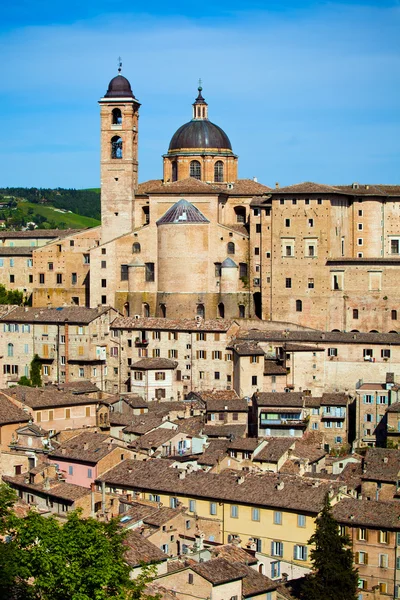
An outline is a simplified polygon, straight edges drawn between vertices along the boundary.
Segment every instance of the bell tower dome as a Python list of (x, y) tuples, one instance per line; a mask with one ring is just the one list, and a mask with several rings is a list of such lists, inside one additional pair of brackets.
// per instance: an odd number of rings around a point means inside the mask
[(102, 229), (102, 243), (133, 230), (133, 202), (138, 183), (138, 121), (140, 104), (133, 94), (130, 83), (121, 73), (122, 64), (119, 59), (118, 74), (110, 81), (106, 94), (100, 99), (101, 135), (101, 207)]

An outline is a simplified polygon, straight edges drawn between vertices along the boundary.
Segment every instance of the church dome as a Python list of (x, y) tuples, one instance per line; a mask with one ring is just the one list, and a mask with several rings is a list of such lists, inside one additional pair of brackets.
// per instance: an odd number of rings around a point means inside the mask
[(196, 149), (211, 149), (228, 150), (232, 151), (231, 143), (226, 133), (218, 126), (214, 124), (207, 119), (193, 119), (193, 120), (181, 126), (175, 133), (170, 141), (169, 152), (185, 148)]
[(105, 97), (106, 98), (135, 98), (132, 91), (130, 83), (125, 77), (119, 74), (110, 81)]

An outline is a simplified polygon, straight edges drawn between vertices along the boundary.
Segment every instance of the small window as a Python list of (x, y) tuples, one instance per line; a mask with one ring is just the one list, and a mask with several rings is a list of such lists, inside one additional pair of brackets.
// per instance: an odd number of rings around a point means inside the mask
[(189, 573), (188, 576), (188, 583), (192, 585), (194, 584), (194, 577), (193, 573)]
[(292, 288), (292, 279), (290, 278), (286, 278), (285, 283), (285, 287), (289, 289)]
[(132, 253), (134, 253), (136, 254), (141, 252), (141, 247), (140, 243), (136, 242), (135, 242), (132, 247)]
[(356, 320), (359, 318), (359, 310), (357, 309), (353, 309), (353, 319), (357, 319)]
[(217, 513), (217, 504), (214, 502), (210, 502), (210, 514), (212, 515), (216, 515)]
[(107, 264), (105, 260), (104, 260), (102, 261), (101, 262), (101, 268), (103, 269), (107, 268)]
[(290, 227), (290, 219), (288, 218), (286, 219), (285, 220), (285, 227)]
[(311, 217), (309, 220), (308, 218), (308, 227), (313, 227), (314, 225), (314, 221)]
[(274, 524), (281, 525), (282, 525), (282, 512), (278, 511), (274, 511), (273, 520)]
[(57, 273), (56, 276), (56, 283), (58, 284), (62, 284), (63, 280), (62, 278), (62, 274), (61, 273)]
[(252, 376), (252, 386), (257, 386), (257, 376)]
[(308, 289), (314, 289), (314, 278), (308, 278)]
[(299, 514), (297, 517), (297, 523), (298, 527), (306, 527), (306, 516), (304, 515)]
[(129, 269), (128, 265), (124, 264), (122, 264), (120, 268), (120, 277), (121, 281), (128, 281), (129, 279)]
[(195, 160), (192, 160), (190, 164), (190, 177), (195, 178), (200, 180), (201, 178), (201, 165), (199, 161)]
[(258, 508), (252, 508), (252, 521), (260, 521), (260, 512)]
[(391, 313), (391, 319), (393, 320), (397, 320), (397, 310), (392, 310)]
[(248, 267), (247, 263), (239, 263), (239, 276), (240, 278), (249, 276), (248, 275)]
[(298, 299), (297, 301), (296, 299), (296, 312), (302, 312), (302, 301)]
[(232, 518), (238, 518), (238, 506), (236, 505), (231, 505), (231, 508), (230, 513)]
[(317, 199), (317, 204), (320, 205), (322, 204), (322, 199), (320, 198)]
[(261, 224), (256, 224), (256, 233), (261, 233)]
[(217, 161), (214, 165), (214, 181), (217, 182), (223, 182), (224, 180), (224, 165), (222, 161)]
[(154, 282), (155, 280), (155, 272), (154, 263), (145, 263), (145, 278), (146, 282)]
[(227, 245), (227, 253), (233, 255), (235, 254), (235, 244), (233, 242), (229, 242)]
[(71, 284), (73, 285), (77, 283), (77, 273), (72, 273), (71, 276)]

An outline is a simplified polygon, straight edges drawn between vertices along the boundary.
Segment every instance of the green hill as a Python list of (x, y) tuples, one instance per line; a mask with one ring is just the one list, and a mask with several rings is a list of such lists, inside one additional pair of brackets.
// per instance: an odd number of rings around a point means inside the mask
[(38, 222), (34, 215), (40, 215), (46, 222), (38, 223), (39, 227), (46, 227), (47, 222), (52, 228), (71, 228), (75, 229), (95, 227), (100, 225), (100, 220), (70, 212), (62, 212), (62, 209), (59, 209), (49, 206), (42, 205), (24, 201), (19, 201), (17, 207), (29, 221)]

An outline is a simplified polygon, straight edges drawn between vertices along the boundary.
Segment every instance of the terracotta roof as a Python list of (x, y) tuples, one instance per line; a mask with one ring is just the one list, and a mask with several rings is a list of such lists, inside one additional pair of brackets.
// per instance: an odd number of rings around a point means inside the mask
[(239, 438), (232, 441), (229, 446), (229, 450), (248, 451), (253, 452), (263, 441), (262, 439), (254, 438)]
[(109, 422), (111, 426), (121, 426), (125, 427), (130, 425), (132, 419), (131, 415), (121, 413), (113, 411), (110, 411), (109, 418)]
[(206, 400), (206, 408), (207, 412), (248, 412), (248, 404), (246, 400), (238, 398), (228, 400), (216, 398), (211, 398)]
[(109, 436), (104, 434), (93, 432), (84, 432), (75, 436), (60, 444), (59, 448), (49, 454), (49, 459), (54, 459), (70, 461), (75, 461), (85, 463), (96, 464), (118, 446), (108, 442)]
[(255, 557), (254, 553), (252, 553), (234, 544), (222, 544), (210, 549), (212, 556), (216, 558), (218, 557), (223, 558), (227, 560), (232, 563), (239, 562), (244, 564), (253, 565), (258, 563), (258, 561)]
[(31, 417), (28, 413), (14, 405), (11, 401), (2, 394), (0, 394), (0, 425), (4, 425), (14, 423), (24, 423), (30, 421)]
[(321, 399), (320, 406), (346, 406), (349, 402), (349, 397), (342, 393), (323, 393)]
[(286, 343), (285, 347), (285, 351), (288, 352), (313, 352), (320, 351), (324, 352), (324, 348), (321, 348), (317, 346), (303, 345), (300, 344)]
[(111, 486), (120, 486), (125, 489), (144, 490), (172, 494), (181, 494), (192, 497), (224, 500), (234, 502), (302, 511), (312, 514), (318, 513), (322, 507), (326, 493), (331, 489), (338, 490), (338, 484), (332, 483), (314, 482), (305, 478), (266, 472), (260, 473), (240, 473), (227, 469), (218, 474), (200, 470), (187, 474), (182, 480), (179, 475), (179, 470), (171, 467), (175, 462), (165, 459), (151, 459), (146, 461), (125, 460), (96, 480), (104, 481)]
[(365, 383), (358, 388), (360, 390), (366, 390), (377, 391), (386, 390), (386, 386), (385, 384), (375, 383)]
[(189, 394), (191, 398), (194, 396), (205, 402), (212, 400), (223, 400), (227, 401), (231, 400), (235, 400), (239, 398), (235, 390), (203, 390), (201, 391), (192, 392)]
[(390, 502), (361, 499), (355, 499), (345, 498), (333, 506), (332, 513), (334, 517), (339, 523), (349, 525), (355, 527), (367, 527), (387, 529), (394, 529), (400, 532), (400, 503), (396, 501)]
[(210, 582), (214, 587), (228, 582), (243, 579), (244, 575), (241, 570), (231, 564), (223, 558), (216, 558), (200, 563), (193, 564), (190, 568), (196, 573)]
[(83, 230), (77, 229), (67, 229), (63, 230), (53, 229), (34, 229), (36, 230), (14, 231), (8, 231), (0, 232), (0, 239), (12, 239), (16, 238), (27, 239), (56, 238), (62, 238), (79, 232)]
[(312, 444), (303, 439), (300, 439), (295, 442), (295, 444), (292, 456), (300, 459), (307, 460), (311, 463), (316, 462), (320, 460), (325, 457), (327, 453), (321, 447), (321, 443)]
[(327, 259), (327, 265), (353, 264), (366, 265), (380, 265), (391, 264), (400, 265), (400, 258), (393, 256), (389, 256), (387, 257), (353, 257), (349, 258), (343, 257), (335, 257)]
[(236, 342), (229, 347), (233, 349), (239, 356), (251, 356), (255, 355), (264, 356), (264, 351), (259, 347), (257, 343), (251, 342), (245, 342)]
[(163, 427), (159, 427), (143, 435), (139, 439), (135, 440), (131, 446), (132, 447), (143, 449), (156, 449), (166, 443), (178, 434), (175, 429), (168, 429)]
[(331, 186), (312, 182), (304, 182), (280, 188), (271, 189), (269, 193), (272, 195), (289, 194), (336, 194), (341, 191), (336, 187)]
[(239, 179), (233, 183), (233, 188), (227, 189), (227, 193), (231, 196), (238, 196), (242, 195), (249, 196), (263, 195), (271, 193), (271, 188), (252, 179)]
[(143, 358), (131, 365), (131, 369), (146, 370), (153, 370), (160, 369), (164, 370), (173, 369), (177, 368), (178, 362), (165, 358)]
[(124, 428), (123, 432), (128, 433), (132, 433), (141, 435), (146, 433), (154, 429), (160, 425), (163, 421), (162, 417), (150, 413), (146, 413), (141, 415), (135, 416), (130, 420), (130, 424)]
[(273, 407), (277, 406), (282, 407), (301, 407), (305, 406), (306, 397), (303, 393), (299, 392), (284, 392), (280, 393), (276, 392), (270, 392), (266, 393), (258, 392), (253, 395), (259, 407)]
[(92, 308), (73, 306), (65, 306), (67, 307), (51, 308), (25, 307), (17, 307), (6, 316), (0, 317), (0, 321), (7, 322), (45, 323), (62, 323), (66, 322), (80, 324), (88, 324), (97, 318), (110, 310), (110, 307)]
[(364, 466), (362, 479), (392, 483), (397, 483), (400, 471), (400, 450), (381, 448), (368, 448), (364, 460)]
[(33, 252), (33, 247), (26, 247), (22, 246), (18, 247), (14, 247), (4, 246), (5, 247), (0, 247), (0, 256), (32, 256)]
[(48, 436), (49, 432), (41, 427), (37, 425), (34, 423), (29, 423), (26, 425), (24, 425), (17, 429), (16, 432), (17, 433), (21, 435), (26, 434), (32, 435), (38, 437)]
[(246, 432), (246, 425), (239, 425), (227, 424), (225, 425), (207, 425), (204, 427), (203, 434), (209, 437), (222, 438), (234, 438), (243, 437)]
[(280, 470), (280, 473), (284, 474), (288, 474), (299, 475), (300, 471), (300, 465), (296, 461), (289, 459), (285, 461)]
[(266, 462), (277, 463), (282, 457), (295, 443), (294, 438), (278, 437), (268, 438), (268, 444), (259, 452), (253, 456), (253, 462)]
[(260, 573), (254, 568), (248, 566), (240, 562), (236, 564), (241, 573), (245, 574), (242, 585), (242, 594), (244, 598), (250, 598), (277, 589), (278, 583), (273, 581), (266, 576)]
[(285, 345), (293, 341), (328, 344), (326, 343), (332, 343), (361, 344), (359, 343), (386, 345), (384, 344), (400, 345), (400, 334), (380, 333), (376, 334), (372, 333), (348, 332), (326, 332), (314, 330), (314, 331), (307, 330), (291, 331), (258, 330), (256, 329), (246, 330), (242, 328), (236, 335), (236, 340), (243, 339), (259, 341), (267, 341), (275, 343), (285, 349)]
[(227, 455), (227, 449), (229, 445), (229, 441), (225, 439), (211, 439), (208, 443), (202, 454), (198, 456), (197, 460), (198, 464), (208, 466), (214, 466)]
[(60, 483), (59, 480), (49, 480), (49, 489), (45, 488), (44, 482), (33, 484), (25, 482), (26, 474), (14, 476), (14, 477), (3, 475), (3, 480), (17, 488), (21, 488), (30, 490), (53, 497), (58, 498), (72, 502), (90, 494), (91, 493), (90, 488), (64, 482)]
[(223, 192), (223, 186), (206, 183), (191, 177), (174, 182), (165, 183), (161, 180), (152, 180), (155, 182), (149, 185), (141, 184), (141, 190), (146, 190), (145, 193), (150, 195), (167, 194), (173, 195), (174, 194), (180, 194), (184, 193), (188, 194), (192, 193), (197, 194), (219, 194)]
[[(170, 331), (206, 331), (226, 332), (234, 322), (231, 320), (219, 319), (195, 321), (197, 319), (170, 319), (146, 317), (137, 318), (131, 317), (118, 317), (111, 323), (111, 329), (153, 330)], [(86, 309), (90, 311), (95, 309)]]
[(140, 566), (143, 563), (149, 564), (164, 561), (168, 559), (167, 555), (151, 542), (136, 531), (132, 530), (129, 530), (123, 542), (127, 549), (124, 554), (125, 561), (132, 567)]
[(188, 414), (192, 408), (204, 410), (204, 408), (199, 402), (191, 400), (177, 401), (151, 400), (147, 404), (149, 411), (153, 414), (161, 415), (165, 415), (171, 412), (176, 412), (182, 414)]
[(264, 375), (286, 375), (287, 373), (287, 368), (273, 360), (265, 359), (264, 364)]
[(136, 502), (131, 502), (128, 509), (119, 516), (122, 518), (121, 524), (129, 526), (136, 522), (142, 521), (145, 523), (155, 527), (159, 527), (172, 519), (181, 513), (182, 513), (182, 508), (175, 508), (175, 509), (164, 506), (147, 505)]
[(34, 409), (58, 407), (59, 406), (81, 405), (98, 404), (98, 400), (81, 394), (77, 395), (60, 391), (53, 387), (45, 388), (33, 388), (26, 386), (16, 386), (1, 391), (4, 395), (12, 397)]
[(391, 406), (387, 408), (386, 412), (389, 413), (399, 413), (400, 411), (400, 402), (395, 402), (395, 403), (391, 405)]
[(80, 381), (61, 383), (54, 386), (59, 390), (66, 391), (73, 394), (86, 394), (91, 393), (100, 392), (99, 388), (89, 380)]
[(202, 415), (191, 417), (185, 419), (178, 419), (173, 422), (179, 426), (177, 431), (181, 433), (185, 433), (192, 436), (196, 436), (200, 435), (204, 427), (204, 420)]
[(136, 394), (130, 393), (124, 394), (117, 394), (106, 398), (101, 401), (107, 404), (113, 405), (120, 401), (122, 401), (132, 408), (145, 408), (148, 406), (148, 402), (143, 398)]

